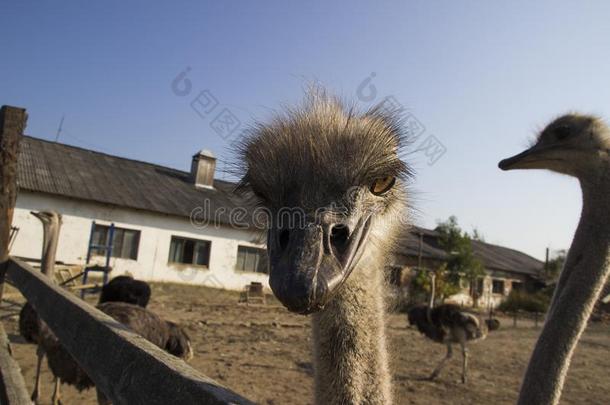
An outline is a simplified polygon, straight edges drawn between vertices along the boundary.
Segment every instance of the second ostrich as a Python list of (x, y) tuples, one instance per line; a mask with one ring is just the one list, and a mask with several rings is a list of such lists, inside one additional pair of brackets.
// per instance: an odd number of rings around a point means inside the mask
[(429, 379), (435, 379), (440, 373), (445, 364), (452, 358), (452, 344), (459, 344), (462, 351), (462, 382), (466, 384), (467, 378), (468, 356), (467, 342), (478, 341), (483, 339), (487, 336), (488, 330), (493, 329), (488, 327), (489, 324), (495, 325), (494, 320), (487, 320), (483, 323), (474, 315), (461, 309), (458, 305), (444, 304), (434, 307), (435, 285), (435, 275), (431, 273), (431, 293), (429, 305), (422, 305), (411, 308), (408, 313), (408, 320), (410, 325), (415, 325), (420, 333), (435, 342), (445, 344), (447, 348), (447, 354), (430, 375)]
[[(40, 349), (46, 354), (48, 365), (55, 378), (55, 387), (52, 401), (54, 405), (60, 404), (60, 384), (65, 383), (73, 386), (80, 391), (92, 387), (94, 383), (70, 355), (44, 321), (39, 318), (35, 309), (27, 302), (21, 310), (19, 321), (20, 333), (28, 342), (37, 343)], [(97, 308), (159, 347), (173, 355), (188, 361), (193, 355), (189, 337), (183, 329), (175, 323), (163, 320), (152, 312), (139, 306), (121, 302), (105, 302), (97, 306)], [(99, 403), (108, 403), (104, 396), (98, 392)], [(35, 393), (38, 393), (40, 381), (37, 375)], [(33, 399), (37, 402), (37, 394)]]
[(504, 170), (521, 169), (546, 169), (578, 178), (582, 192), (582, 212), (574, 238), (554, 292), (546, 320), (533, 352), (522, 384), (518, 403), (523, 405), (536, 404), (558, 404), (573, 353), (586, 326), (594, 306), (610, 273), (610, 129), (601, 119), (591, 116), (575, 114), (567, 114), (551, 122), (539, 135), (532, 147), (521, 153), (500, 162), (499, 167)]
[(395, 236), (404, 225), (406, 202), (406, 184), (409, 178), (409, 169), (399, 157), (400, 148), (405, 144), (397, 116), (378, 108), (362, 114), (343, 107), (339, 101), (319, 91), (308, 97), (302, 108), (292, 109), (268, 123), (258, 125), (244, 142), (242, 152), (245, 174), (241, 182), (241, 189), (252, 191), (257, 203), (271, 214), (267, 243), (270, 262), (270, 285), (275, 295), (288, 310), (302, 314), (312, 314), (316, 404), (388, 404), (393, 402), (386, 344), (385, 319), (386, 278), (383, 271), (394, 245)]

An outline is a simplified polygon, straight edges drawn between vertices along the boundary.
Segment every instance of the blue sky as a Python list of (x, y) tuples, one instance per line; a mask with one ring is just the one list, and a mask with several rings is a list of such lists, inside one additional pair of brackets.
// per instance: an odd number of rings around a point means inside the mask
[[(560, 113), (573, 110), (610, 116), (610, 3), (558, 1), (524, 2), (441, 1), (383, 2), (246, 2), (175, 2), (159, 6), (150, 2), (44, 2), (22, 1), (4, 4), (0, 20), (0, 103), (27, 107), (29, 115), (27, 134), (54, 140), (61, 117), (66, 115), (59, 141), (101, 151), (187, 170), (193, 153), (200, 148), (212, 149), (222, 163), (230, 156), (230, 143), (253, 119), (264, 119), (280, 106), (300, 101), (306, 84), (315, 79), (343, 98), (359, 100), (363, 108), (392, 95), (426, 129), (420, 140), (435, 136), (447, 151), (432, 166), (422, 151), (408, 155), (417, 172), (413, 194), (417, 224), (430, 227), (454, 213), (465, 229), (478, 228), (489, 242), (504, 244), (543, 258), (545, 246), (556, 249), (568, 247), (578, 219), (581, 203), (577, 181), (547, 172), (500, 172), (497, 161), (522, 150), (536, 130)], [(209, 124), (225, 108), (241, 123), (225, 140)], [(219, 104), (208, 114), (198, 114), (190, 104), (205, 90)], [(187, 95), (177, 95), (171, 83), (186, 68), (191, 87)]]

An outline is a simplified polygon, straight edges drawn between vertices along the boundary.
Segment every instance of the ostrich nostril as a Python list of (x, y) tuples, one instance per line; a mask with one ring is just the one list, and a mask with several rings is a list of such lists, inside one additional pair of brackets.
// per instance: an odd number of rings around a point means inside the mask
[(289, 242), (290, 237), (290, 233), (288, 229), (284, 229), (280, 232), (279, 237), (279, 242), (280, 248), (283, 252), (287, 247)]
[(332, 227), (330, 237), (330, 243), (333, 248), (337, 254), (343, 254), (347, 249), (349, 245), (349, 229), (346, 225), (338, 224)]

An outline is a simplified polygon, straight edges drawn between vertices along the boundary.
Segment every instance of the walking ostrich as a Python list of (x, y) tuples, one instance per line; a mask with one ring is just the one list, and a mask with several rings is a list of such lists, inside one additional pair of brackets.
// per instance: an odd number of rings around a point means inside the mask
[(271, 214), (267, 243), (270, 262), (270, 285), (275, 295), (289, 311), (301, 314), (312, 314), (316, 404), (392, 404), (392, 394), (386, 346), (384, 298), (386, 294), (384, 271), (394, 245), (395, 236), (404, 225), (407, 202), (406, 186), (410, 171), (398, 155), (405, 142), (397, 115), (382, 108), (375, 108), (363, 114), (344, 108), (341, 103), (320, 90), (309, 96), (301, 108), (291, 109), (266, 124), (258, 124), (242, 143), (240, 153), (244, 174), (237, 190), (251, 190), (256, 202)]
[(493, 320), (487, 320), (483, 323), (473, 314), (463, 311), (459, 306), (451, 304), (444, 304), (434, 307), (435, 287), (435, 275), (431, 272), (431, 291), (429, 305), (415, 306), (408, 311), (408, 320), (410, 325), (415, 325), (420, 333), (435, 342), (445, 344), (447, 348), (447, 354), (429, 376), (430, 380), (436, 379), (445, 365), (452, 357), (452, 344), (459, 344), (462, 350), (462, 383), (466, 383), (467, 377), (468, 350), (466, 345), (467, 341), (478, 341), (483, 339), (487, 336), (489, 323), (493, 323)]
[(558, 403), (572, 356), (610, 271), (610, 129), (598, 118), (584, 115), (568, 114), (555, 119), (541, 133), (533, 146), (520, 154), (500, 162), (499, 167), (504, 170), (521, 169), (546, 169), (575, 177), (579, 180), (583, 198), (583, 207), (579, 223), (564, 266), (555, 289), (545, 324), (536, 344), (521, 387), (518, 403), (522, 405), (531, 404), (554, 404)]
[[(31, 305), (26, 304), (21, 312), (19, 323), (21, 334), (29, 341), (37, 343), (47, 356), (48, 365), (55, 379), (55, 386), (52, 401), (54, 405), (61, 404), (60, 393), (60, 387), (62, 383), (70, 384), (80, 391), (93, 387), (94, 383), (63, 346), (52, 331), (38, 315)], [(193, 353), (189, 338), (184, 329), (172, 322), (163, 320), (152, 312), (139, 306), (121, 302), (108, 302), (97, 305), (97, 308), (159, 347), (171, 354), (187, 361), (192, 358)], [(108, 404), (107, 400), (102, 393), (98, 391), (98, 400), (100, 404)], [(38, 325), (38, 329), (33, 329), (30, 325)], [(21, 321), (27, 318), (29, 321)]]

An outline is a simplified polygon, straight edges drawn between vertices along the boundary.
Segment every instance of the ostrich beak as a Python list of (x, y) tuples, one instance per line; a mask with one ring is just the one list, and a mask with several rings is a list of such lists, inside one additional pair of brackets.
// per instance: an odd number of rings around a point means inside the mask
[(558, 161), (562, 160), (559, 157), (563, 150), (560, 146), (543, 146), (535, 145), (530, 148), (514, 156), (501, 160), (498, 165), (501, 170), (526, 169), (547, 169), (549, 166), (549, 162)]
[(33, 211), (30, 212), (30, 213), (37, 218), (42, 221), (46, 221), (50, 220), (50, 217), (48, 213), (44, 211), (39, 212)]
[(270, 285), (275, 295), (289, 311), (297, 313), (308, 314), (322, 310), (325, 306), (340, 289), (361, 256), (369, 231), (370, 215), (365, 215), (350, 226), (345, 223), (327, 224), (309, 224), (291, 229), (271, 229), (269, 233)]

